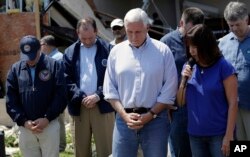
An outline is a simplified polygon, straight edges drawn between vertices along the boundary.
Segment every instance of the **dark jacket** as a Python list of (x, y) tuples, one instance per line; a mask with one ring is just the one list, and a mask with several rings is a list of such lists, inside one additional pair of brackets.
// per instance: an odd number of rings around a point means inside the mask
[(0, 81), (0, 98), (4, 98), (5, 94), (5, 92), (3, 84), (1, 80)]
[(34, 120), (45, 117), (50, 121), (58, 117), (60, 113), (62, 113), (65, 108), (67, 103), (66, 94), (66, 86), (65, 79), (63, 76), (63, 66), (58, 62), (42, 54), (36, 66), (34, 83), (33, 83), (31, 75), (30, 69), (24, 61), (20, 61), (12, 65), (7, 77), (6, 86), (7, 90), (6, 99), (6, 105), (7, 111), (11, 118), (20, 126), (24, 125), (25, 121), (30, 120)]
[[(80, 89), (80, 49), (81, 43), (79, 40), (73, 44), (66, 49), (64, 54), (63, 61), (65, 69), (65, 76), (67, 84), (69, 102), (68, 106), (68, 110), (71, 115), (75, 116), (79, 116), (80, 114), (80, 108), (82, 99), (87, 95), (81, 90)], [(107, 60), (111, 46), (111, 45), (100, 39), (98, 37), (96, 41), (97, 49), (97, 50), (95, 58), (95, 63), (97, 75), (97, 89), (95, 93), (100, 97), (100, 101), (97, 103), (100, 111), (102, 113), (107, 113), (112, 112), (114, 111), (110, 104), (106, 101), (104, 100), (103, 91), (103, 84), (104, 78), (107, 62)]]

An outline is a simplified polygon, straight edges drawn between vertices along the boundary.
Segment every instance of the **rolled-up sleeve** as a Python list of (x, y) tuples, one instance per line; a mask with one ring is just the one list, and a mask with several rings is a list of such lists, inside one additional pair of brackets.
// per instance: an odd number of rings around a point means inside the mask
[(176, 96), (178, 86), (178, 82), (177, 71), (173, 55), (172, 54), (170, 49), (168, 48), (167, 47), (164, 60), (165, 64), (164, 68), (164, 79), (163, 86), (158, 97), (157, 98), (157, 102), (163, 103), (166, 104), (174, 104), (174, 103)]
[(108, 60), (107, 64), (107, 68), (105, 74), (103, 89), (104, 98), (105, 100), (112, 99), (120, 99), (118, 91), (118, 87), (117, 82), (115, 71), (115, 56), (113, 51), (111, 50)]

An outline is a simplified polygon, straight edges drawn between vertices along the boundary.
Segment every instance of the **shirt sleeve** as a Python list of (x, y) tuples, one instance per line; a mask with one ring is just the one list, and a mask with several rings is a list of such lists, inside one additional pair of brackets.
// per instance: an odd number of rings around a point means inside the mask
[(71, 50), (66, 49), (63, 58), (64, 74), (65, 80), (66, 78), (67, 89), (67, 93), (69, 101), (73, 104), (77, 104), (80, 105), (83, 98), (84, 97), (87, 95), (82, 91), (80, 89), (77, 85), (75, 76), (74, 75), (74, 70), (73, 64), (76, 64), (73, 61), (73, 56), (69, 51)]
[(223, 59), (222, 65), (221, 68), (221, 74), (222, 80), (224, 80), (228, 77), (234, 74), (236, 74), (236, 72), (233, 66), (232, 67), (232, 63), (231, 65), (227, 60)]
[(8, 73), (6, 83), (6, 90), (7, 88), (6, 95), (6, 108), (7, 112), (14, 122), (16, 122), (18, 126), (24, 126), (25, 121), (27, 121), (28, 120), (25, 113), (22, 108), (21, 105), (21, 103), (19, 97), (19, 89), (18, 85), (17, 76), (15, 73), (15, 68), (11, 67), (11, 69)]
[(164, 79), (163, 86), (161, 90), (160, 94), (157, 98), (157, 102), (163, 103), (166, 104), (174, 104), (175, 99), (176, 97), (178, 82), (177, 71), (173, 55), (170, 49), (167, 46), (166, 51), (166, 52), (164, 56), (164, 60), (165, 64), (164, 69)]
[(116, 78), (115, 69), (115, 56), (112, 50), (108, 58), (107, 64), (107, 68), (105, 74), (103, 90), (104, 95), (104, 99), (108, 100), (109, 99), (120, 99), (118, 92), (118, 87)]

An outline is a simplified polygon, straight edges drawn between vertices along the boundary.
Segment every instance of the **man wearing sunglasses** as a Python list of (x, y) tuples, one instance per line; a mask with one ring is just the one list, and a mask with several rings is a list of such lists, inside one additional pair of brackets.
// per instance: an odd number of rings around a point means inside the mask
[(110, 25), (114, 38), (114, 40), (110, 42), (110, 44), (115, 45), (127, 39), (125, 30), (124, 25), (124, 23), (122, 19), (114, 19), (111, 23), (111, 25)]

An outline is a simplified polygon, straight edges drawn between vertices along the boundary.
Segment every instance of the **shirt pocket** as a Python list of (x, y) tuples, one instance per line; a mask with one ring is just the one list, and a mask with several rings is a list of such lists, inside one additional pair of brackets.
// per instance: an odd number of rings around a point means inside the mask
[(21, 76), (18, 78), (19, 92), (22, 93), (26, 91), (30, 91), (32, 86), (32, 84), (29, 79), (25, 78)]

